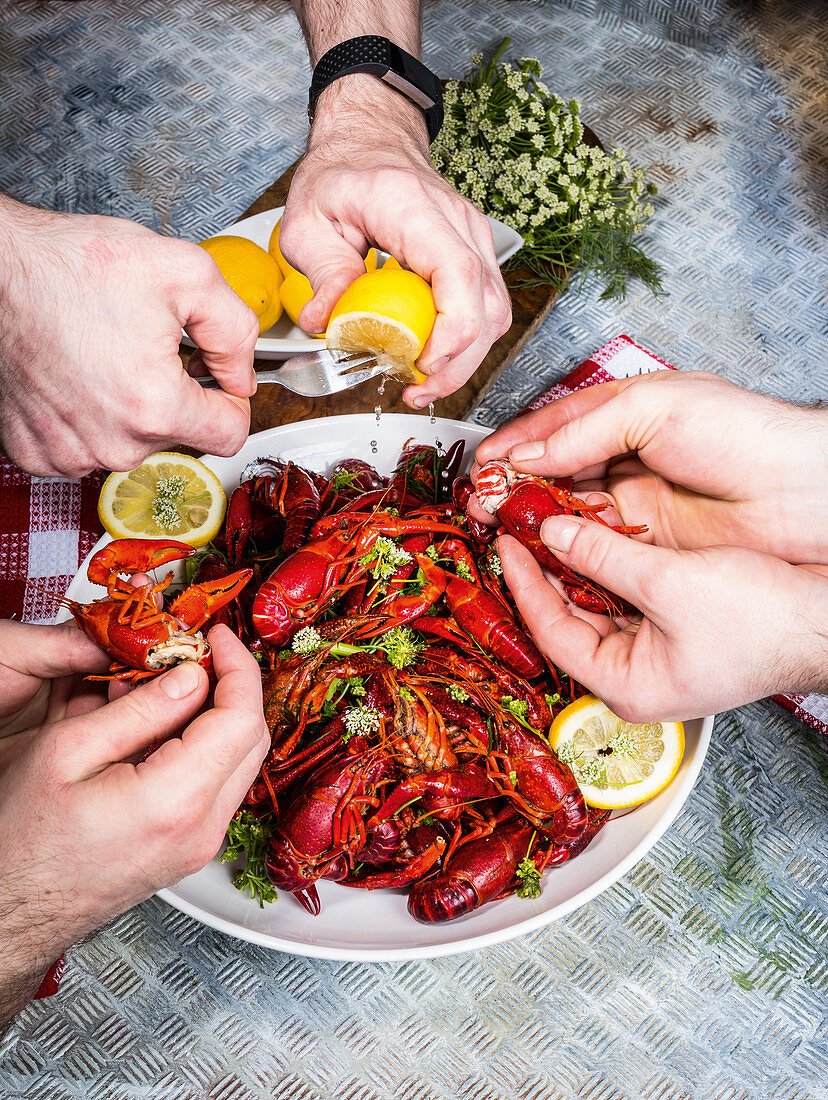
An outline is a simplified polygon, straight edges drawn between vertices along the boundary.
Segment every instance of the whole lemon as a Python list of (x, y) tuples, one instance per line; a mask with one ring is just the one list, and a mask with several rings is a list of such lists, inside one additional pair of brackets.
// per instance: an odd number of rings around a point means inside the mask
[(299, 325), (299, 316), (304, 306), (313, 296), (312, 286), (306, 276), (296, 269), (292, 269), (285, 276), (280, 288), (280, 296), (285, 311), (295, 325)]
[(279, 292), (283, 276), (278, 264), (272, 255), (255, 243), (245, 238), (229, 235), (222, 235), (198, 242), (213, 258), (226, 281), (239, 296), (256, 314), (259, 319), (259, 333), (265, 333), (280, 318), (283, 308)]

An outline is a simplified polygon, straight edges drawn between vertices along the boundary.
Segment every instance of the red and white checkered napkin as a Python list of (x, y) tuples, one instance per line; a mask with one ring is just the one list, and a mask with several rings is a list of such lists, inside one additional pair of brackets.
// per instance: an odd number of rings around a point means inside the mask
[[(677, 369), (665, 361), (642, 348), (626, 335), (620, 335), (602, 347), (532, 403), (525, 411), (532, 411), (573, 392), (600, 383), (643, 374), (662, 369)], [(790, 711), (797, 717), (828, 736), (828, 695), (806, 694), (773, 696), (774, 701)]]
[[(58, 609), (58, 602), (88, 552), (101, 534), (96, 508), (102, 475), (97, 473), (81, 480), (30, 478), (0, 455), (0, 618), (16, 618), (32, 622), (52, 622)], [(43, 979), (34, 999), (49, 997), (57, 992), (66, 962), (62, 955), (51, 967)]]
[[(81, 480), (29, 478), (0, 455), (0, 617), (14, 617), (32, 622), (51, 622), (56, 614), (58, 602), (86, 555), (101, 534), (96, 508), (102, 477), (99, 472)], [(532, 404), (531, 410), (587, 386), (664, 368), (675, 369), (622, 335), (605, 345)], [(828, 696), (777, 696), (775, 700), (806, 722), (828, 735)], [(48, 996), (56, 991), (63, 968), (63, 959), (55, 963), (43, 982), (37, 996)]]

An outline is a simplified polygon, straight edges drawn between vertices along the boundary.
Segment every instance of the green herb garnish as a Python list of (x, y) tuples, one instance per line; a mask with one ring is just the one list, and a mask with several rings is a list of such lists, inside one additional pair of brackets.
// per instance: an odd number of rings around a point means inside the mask
[(622, 148), (608, 153), (586, 141), (577, 100), (566, 102), (543, 84), (540, 61), (530, 57), (506, 65), (500, 60), (511, 41), (505, 38), (487, 65), (479, 53), (472, 58), (473, 67), (462, 82), (448, 81), (444, 90), (445, 125), (430, 149), (434, 165), (456, 189), (483, 210), (506, 223), (523, 235), (524, 244), (509, 266), (529, 268), (533, 276), (526, 283), (563, 289), (572, 270), (595, 274), (606, 283), (601, 298), (624, 298), (628, 278), (639, 277), (654, 294), (662, 290), (658, 265), (632, 241), (655, 211), (649, 200), (658, 191), (654, 184), (646, 184), (643, 171), (633, 167)]
[(227, 827), (228, 846), (220, 857), (221, 862), (232, 862), (242, 857), (246, 860), (244, 867), (235, 874), (232, 881), (235, 888), (250, 895), (251, 899), (258, 901), (259, 907), (264, 909), (264, 902), (271, 903), (277, 900), (278, 895), (273, 885), (267, 877), (264, 863), (265, 849), (272, 832), (269, 817), (258, 818), (248, 810), (239, 810)]
[(528, 703), (524, 700), (518, 700), (510, 696), (504, 696), (501, 700), (501, 707), (508, 713), (522, 726), (532, 732), (537, 734), (540, 732), (527, 721), (528, 708)]

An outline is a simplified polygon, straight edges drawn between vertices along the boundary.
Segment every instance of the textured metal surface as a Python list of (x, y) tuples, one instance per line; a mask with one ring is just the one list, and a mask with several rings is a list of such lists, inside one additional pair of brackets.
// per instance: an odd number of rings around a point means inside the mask
[[(810, 1100), (828, 1096), (828, 905), (828, 753), (817, 735), (768, 703), (722, 715), (699, 783), (673, 828), (637, 868), (608, 892), (550, 929), (488, 951), (426, 963), (366, 965), (317, 962), (272, 953), (226, 938), (152, 899), (72, 950), (60, 994), (23, 1011), (0, 1044), (0, 1097), (251, 1100), (255, 1098), (609, 1100)], [(666, 271), (669, 297), (657, 303), (634, 287), (623, 306), (598, 303), (593, 287), (562, 300), (531, 344), (488, 397), (478, 419), (494, 424), (521, 406), (609, 337), (623, 330), (679, 366), (704, 366), (748, 385), (804, 401), (828, 397), (822, 285), (824, 274), (827, 13), (824, 3), (726, 3), (722, 0), (569, 0), (563, 3), (441, 2), (426, 9), (426, 60), (443, 75), (459, 74), (473, 51), (511, 33), (516, 54), (537, 54), (557, 91), (582, 98), (585, 117), (608, 145), (625, 144), (663, 187), (650, 240)], [(308, 65), (293, 18), (283, 3), (81, 1), (73, 3), (0, 3), (0, 189), (39, 204), (132, 217), (159, 230), (197, 239), (233, 220), (300, 151)]]

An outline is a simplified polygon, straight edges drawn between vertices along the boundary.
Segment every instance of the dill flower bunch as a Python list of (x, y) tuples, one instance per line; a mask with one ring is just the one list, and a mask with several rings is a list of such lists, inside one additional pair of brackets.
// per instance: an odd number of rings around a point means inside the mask
[(648, 199), (658, 192), (654, 184), (646, 184), (643, 171), (633, 167), (622, 148), (606, 153), (582, 124), (578, 100), (564, 101), (541, 81), (542, 70), (538, 59), (526, 58), (511, 64), (499, 61), (511, 42), (506, 37), (486, 65), (480, 53), (472, 58), (473, 68), (463, 81), (447, 81), (444, 87), (445, 124), (432, 146), (433, 164), (456, 189), (485, 212), (509, 225), (524, 237), (524, 245), (508, 266), (529, 268), (531, 274), (523, 282), (563, 290), (573, 270), (581, 271), (581, 280), (593, 273), (606, 284), (601, 299), (624, 298), (629, 277), (639, 277), (655, 294), (661, 290), (659, 268), (632, 240), (655, 210)]

